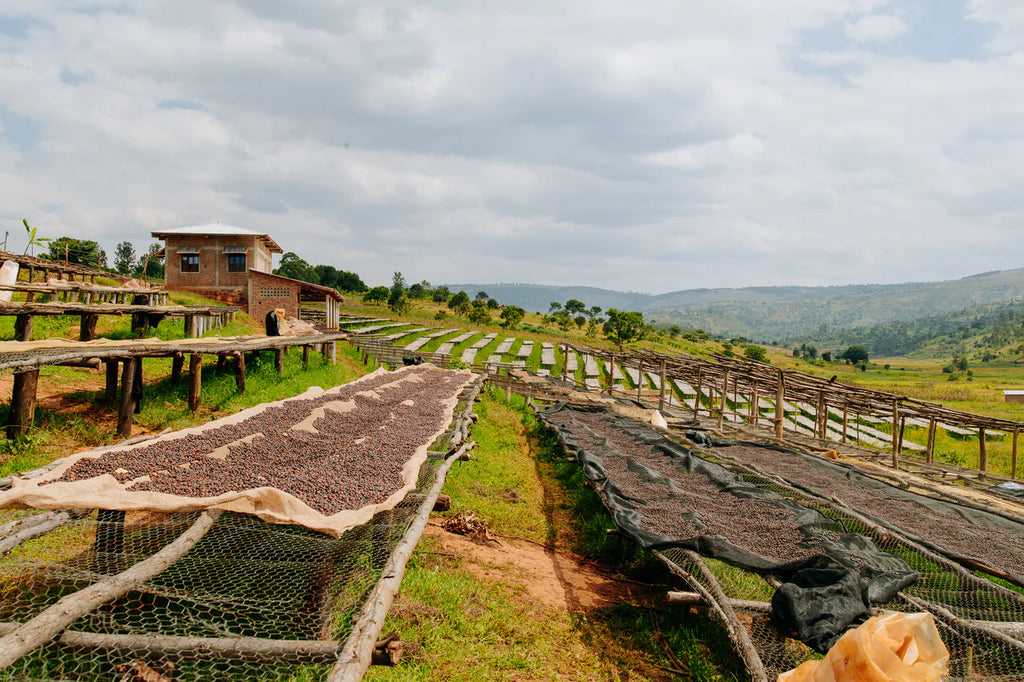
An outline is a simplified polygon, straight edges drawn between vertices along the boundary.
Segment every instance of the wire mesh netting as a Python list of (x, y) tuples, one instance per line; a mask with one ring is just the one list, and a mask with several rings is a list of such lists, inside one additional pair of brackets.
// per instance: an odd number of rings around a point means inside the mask
[[(295, 656), (293, 662), (275, 663), (243, 650), (230, 653), (204, 650), (204, 642), (133, 641), (129, 638), (73, 637), (80, 632), (92, 635), (154, 635), (202, 639), (245, 638), (293, 641), (343, 641), (351, 630), (353, 618), (377, 580), (395, 545), (404, 534), (439, 464), (431, 459), (422, 468), (417, 488), (403, 503), (336, 539), (298, 526), (268, 524), (252, 516), (225, 513), (190, 552), (140, 588), (76, 621), (61, 637), (0, 672), (0, 680), (145, 680), (149, 670), (173, 680), (239, 679), (298, 680), (324, 679), (336, 656), (328, 647)], [(11, 624), (25, 622), (62, 598), (145, 559), (186, 530), (198, 515), (129, 513), (123, 522), (109, 513), (96, 512), (19, 546), (0, 565), (0, 625), (10, 631)]]
[[(950, 679), (1024, 680), (1024, 590), (990, 575), (983, 575), (917, 543), (918, 536), (892, 532), (846, 508), (838, 501), (801, 490), (774, 476), (758, 474), (732, 458), (718, 462), (732, 472), (727, 478), (679, 452), (679, 446), (644, 427), (627, 424), (610, 416), (575, 419), (554, 408), (540, 415), (557, 431), (563, 443), (578, 454), (589, 478), (599, 483), (598, 490), (622, 529), (644, 546), (648, 546), (711, 605), (729, 631), (754, 679), (771, 679), (820, 654), (777, 628), (769, 616), (781, 569), (767, 558), (822, 550), (853, 570), (863, 571), (856, 553), (833, 552), (821, 545), (815, 550), (812, 534), (792, 535), (792, 521), (780, 516), (771, 528), (752, 514), (759, 508), (771, 517), (785, 498), (819, 514), (826, 521), (816, 526), (834, 534), (849, 547), (865, 542), (918, 573), (918, 578), (873, 605), (882, 611), (931, 612), (951, 653)], [(905, 493), (890, 485), (891, 507), (907, 513), (908, 503)], [(762, 568), (749, 555), (750, 549), (769, 552)], [(693, 483), (692, 476), (710, 476), (721, 487)], [(878, 486), (872, 494), (885, 496), (886, 486)], [(941, 537), (929, 536), (928, 540), (941, 545)], [(729, 548), (737, 543), (747, 554)], [(766, 542), (765, 534), (779, 533)], [(729, 501), (709, 499), (721, 495)], [(715, 448), (704, 454), (714, 457)]]

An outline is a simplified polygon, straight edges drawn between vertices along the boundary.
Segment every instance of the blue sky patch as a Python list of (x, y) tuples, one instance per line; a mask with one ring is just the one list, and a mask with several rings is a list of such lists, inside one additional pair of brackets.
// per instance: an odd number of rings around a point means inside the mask
[(207, 111), (207, 108), (203, 105), (189, 100), (181, 99), (164, 99), (157, 103), (158, 108), (165, 109), (179, 109), (199, 111)]
[(28, 152), (36, 147), (40, 134), (40, 128), (38, 123), (30, 118), (22, 116), (0, 105), (0, 129), (7, 138), (19, 149), (23, 152)]

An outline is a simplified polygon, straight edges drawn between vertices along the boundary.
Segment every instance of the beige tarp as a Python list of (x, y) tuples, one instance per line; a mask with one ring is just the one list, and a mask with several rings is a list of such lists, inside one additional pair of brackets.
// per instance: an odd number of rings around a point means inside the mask
[[(436, 432), (410, 453), (401, 473), (403, 485), (383, 502), (327, 516), (315, 510), (288, 492), (268, 487), (228, 492), (212, 497), (188, 497), (144, 490), (130, 490), (131, 482), (122, 482), (109, 473), (77, 481), (44, 484), (62, 477), (66, 471), (83, 458), (101, 458), (107, 454), (144, 448), (160, 441), (172, 441), (242, 421), (270, 407), (292, 401), (335, 394), (382, 375), (389, 375), (394, 379), (387, 385), (399, 387), (404, 383), (423, 383), (417, 367), (405, 367), (393, 372), (380, 369), (354, 382), (325, 391), (317, 386), (287, 400), (263, 404), (197, 427), (179, 431), (137, 444), (89, 451), (72, 455), (52, 471), (32, 480), (15, 479), (11, 489), (0, 493), (0, 508), (25, 507), (42, 509), (91, 508), (169, 512), (185, 512), (214, 508), (256, 515), (267, 522), (297, 524), (338, 537), (348, 529), (367, 522), (377, 512), (393, 508), (416, 486), (421, 466), (427, 457), (427, 448), (448, 429), (461, 389), (472, 380), (472, 372), (449, 370), (465, 378), (442, 403), (446, 418), (439, 423)], [(350, 397), (328, 402), (311, 411), (310, 416), (288, 428), (310, 431), (313, 417), (335, 413), (339, 419), (355, 406)], [(403, 419), (402, 410), (413, 411), (412, 400), (388, 403), (395, 419)], [(221, 447), (205, 454), (220, 460), (227, 454), (227, 447)], [(359, 391), (356, 395), (380, 398), (379, 387), (375, 390)], [(436, 369), (431, 364), (418, 367)]]

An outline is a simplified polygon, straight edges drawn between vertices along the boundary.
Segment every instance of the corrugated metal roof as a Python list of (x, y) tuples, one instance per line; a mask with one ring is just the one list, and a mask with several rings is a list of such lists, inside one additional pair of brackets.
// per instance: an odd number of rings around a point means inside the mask
[(1004, 395), (1024, 395), (1024, 390), (1019, 389), (1016, 389), (1012, 390), (1003, 390)]
[(261, 237), (271, 251), (277, 253), (283, 253), (283, 249), (267, 234), (243, 228), (223, 224), (219, 222), (154, 231), (150, 233), (153, 238), (162, 239), (169, 235), (214, 235), (237, 236), (254, 236)]

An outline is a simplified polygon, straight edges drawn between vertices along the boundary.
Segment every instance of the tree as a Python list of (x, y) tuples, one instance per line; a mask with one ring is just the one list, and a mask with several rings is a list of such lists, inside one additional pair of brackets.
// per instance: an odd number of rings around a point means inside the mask
[(582, 330), (583, 326), (587, 321), (587, 317), (581, 314), (574, 317), (573, 320), (578, 328)]
[(501, 312), (500, 317), (504, 322), (504, 326), (508, 329), (515, 329), (524, 317), (525, 313), (524, 309), (518, 306), (513, 305), (509, 305)]
[(570, 299), (564, 303), (564, 309), (570, 313), (574, 317), (583, 314), (587, 309), (585, 304), (576, 299)]
[(405, 279), (401, 272), (397, 271), (393, 273), (393, 282), (389, 292), (388, 304), (392, 311), (401, 314), (407, 311), (409, 306), (408, 299), (405, 293)]
[(821, 358), (826, 362), (831, 363), (832, 361), (832, 353), (829, 351), (823, 351), (821, 354)]
[(385, 286), (381, 285), (370, 289), (363, 295), (363, 301), (373, 304), (380, 304), (389, 300), (390, 290)]
[(561, 310), (562, 306), (560, 302), (554, 301), (550, 303), (549, 308), (548, 314), (553, 315), (557, 311)]
[(591, 307), (587, 313), (590, 318), (595, 318), (599, 316), (602, 311), (601, 307), (596, 305)]
[(493, 298), (489, 298), (486, 303), (488, 309), (492, 310), (496, 310), (500, 308), (500, 304), (497, 300)]
[(464, 304), (469, 308), (469, 298), (465, 291), (460, 291), (453, 295), (448, 301), (448, 306), (449, 308), (458, 312), (459, 307)]
[(642, 313), (634, 311), (619, 311), (613, 308), (606, 311), (608, 319), (603, 326), (603, 331), (607, 338), (621, 346), (632, 341), (639, 340), (643, 337), (644, 327), (644, 322)]
[(433, 290), (432, 295), (432, 301), (439, 303), (447, 303), (452, 295), (450, 290), (446, 285), (441, 285)]
[(66, 256), (68, 264), (76, 264), (93, 268), (101, 268), (105, 257), (97, 242), (90, 240), (82, 240), (65, 236), (56, 239), (48, 240), (49, 246), (48, 258), (55, 261), (64, 262)]
[(142, 277), (151, 277), (161, 279), (164, 277), (165, 267), (161, 257), (156, 256), (162, 249), (160, 243), (154, 242), (149, 245), (146, 255), (139, 259), (136, 268), (137, 274)]
[(482, 300), (486, 301), (490, 297), (487, 293), (486, 291), (478, 291), (475, 297), (476, 300)]
[(854, 365), (858, 365), (865, 363), (869, 360), (869, 353), (863, 346), (849, 346), (840, 357), (845, 360), (845, 361)]
[(305, 261), (293, 252), (288, 252), (283, 255), (278, 268), (273, 270), (273, 274), (314, 284), (320, 284), (320, 279), (316, 270)]
[(489, 324), (492, 320), (491, 316), (486, 306), (473, 306), (468, 316), (468, 320), (474, 324), (485, 325)]
[(132, 272), (135, 267), (136, 261), (136, 254), (133, 245), (128, 241), (121, 241), (115, 246), (114, 264), (114, 268), (118, 273), (126, 275)]
[(591, 317), (587, 324), (586, 336), (591, 339), (596, 338), (599, 324), (600, 318)]
[(759, 362), (768, 362), (767, 353), (765, 348), (751, 343), (744, 348), (744, 355), (749, 359)]
[(421, 283), (414, 283), (408, 288), (407, 293), (409, 298), (419, 300), (426, 298), (428, 292)]
[(338, 271), (337, 277), (333, 286), (337, 289), (342, 291), (359, 293), (367, 291), (368, 287), (356, 273), (347, 271)]

